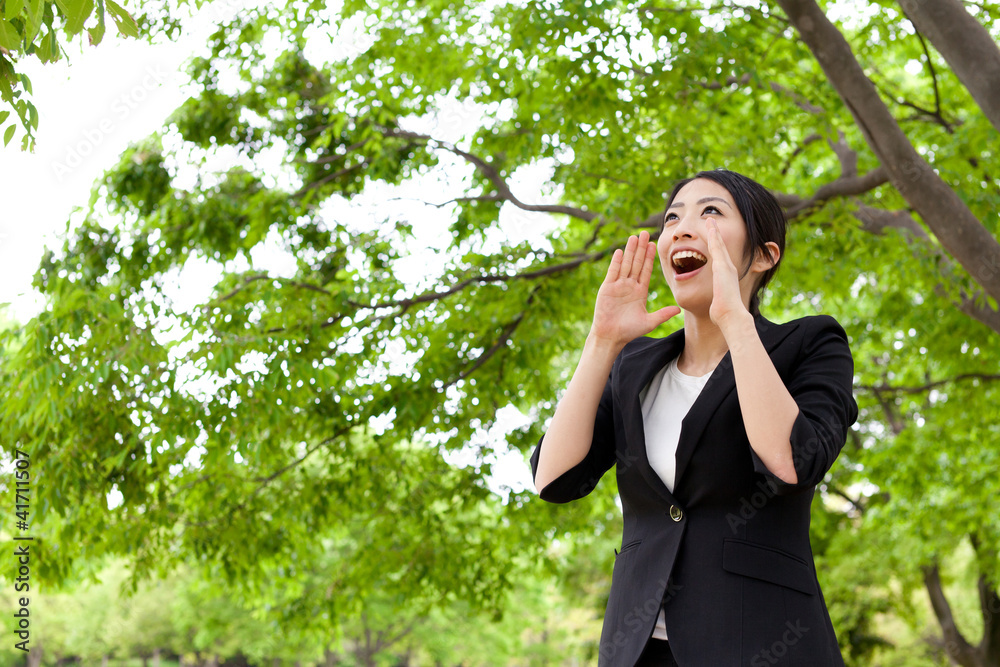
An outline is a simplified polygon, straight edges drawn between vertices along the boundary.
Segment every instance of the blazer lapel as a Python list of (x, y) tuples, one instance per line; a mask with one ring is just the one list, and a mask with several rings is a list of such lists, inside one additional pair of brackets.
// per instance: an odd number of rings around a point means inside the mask
[(636, 461), (639, 466), (639, 471), (650, 486), (658, 492), (666, 502), (672, 504), (677, 502), (654, 469), (650, 466), (647, 454), (639, 393), (669, 361), (680, 354), (684, 343), (684, 332), (683, 328), (663, 338), (655, 339), (624, 357), (620, 366), (618, 378), (622, 399), (619, 403), (623, 411), (623, 421), (626, 437), (627, 461)]
[[(650, 467), (647, 454), (639, 393), (662, 367), (681, 353), (684, 345), (684, 330), (682, 329), (664, 338), (658, 339), (624, 359), (620, 367), (619, 384), (626, 400), (621, 402), (628, 449), (632, 455), (640, 464), (641, 472), (649, 484), (669, 503), (676, 503), (675, 499), (655, 471)], [(676, 456), (675, 486), (680, 480), (701, 436), (715, 412), (736, 386), (731, 354), (727, 351), (682, 422)], [(755, 326), (766, 351), (770, 354), (787, 335), (797, 327), (797, 322), (779, 326), (759, 315), (755, 319)]]

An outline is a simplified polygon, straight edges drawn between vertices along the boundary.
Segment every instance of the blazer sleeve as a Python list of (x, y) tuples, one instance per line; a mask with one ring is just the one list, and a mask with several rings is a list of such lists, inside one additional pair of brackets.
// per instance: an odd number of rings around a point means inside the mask
[[(554, 503), (564, 503), (584, 497), (594, 489), (604, 473), (614, 465), (616, 458), (612, 389), (613, 368), (603, 391), (597, 410), (592, 441), (588, 452), (583, 460), (552, 481), (539, 491), (539, 496), (544, 500)], [(543, 434), (530, 459), (533, 481), (537, 472), (538, 462), (545, 435)]]
[(826, 315), (813, 317), (815, 324), (804, 333), (799, 362), (786, 386), (799, 408), (799, 412), (793, 424), (790, 438), (797, 483), (789, 484), (771, 472), (755, 452), (750, 450), (755, 471), (765, 476), (778, 496), (807, 489), (820, 483), (838, 456), (846, 441), (848, 429), (857, 419), (858, 407), (853, 395), (854, 364), (845, 331), (835, 319)]

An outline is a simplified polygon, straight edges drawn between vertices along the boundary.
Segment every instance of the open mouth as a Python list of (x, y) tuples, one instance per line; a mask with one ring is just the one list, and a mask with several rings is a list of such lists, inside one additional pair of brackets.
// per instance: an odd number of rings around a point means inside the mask
[(692, 250), (682, 250), (675, 253), (672, 257), (672, 263), (677, 274), (684, 274), (699, 269), (707, 263), (707, 258), (702, 254)]

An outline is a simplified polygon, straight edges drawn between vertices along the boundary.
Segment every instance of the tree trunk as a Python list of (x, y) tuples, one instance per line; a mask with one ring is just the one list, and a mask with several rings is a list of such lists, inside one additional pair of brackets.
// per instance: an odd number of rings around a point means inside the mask
[(153, 651), (152, 659), (153, 661), (153, 667), (160, 667), (160, 659), (161, 649), (155, 648)]
[(41, 644), (36, 643), (35, 647), (30, 645), (27, 657), (27, 667), (41, 667), (41, 664), (43, 656), (43, 649)]
[(937, 49), (996, 129), (1000, 132), (1000, 50), (985, 27), (970, 14), (959, 0), (898, 0), (906, 15), (920, 33), (926, 36), (933, 46)]
[(984, 623), (984, 635), (979, 647), (983, 657), (984, 664), (991, 665), (1000, 665), (1000, 598), (995, 587), (991, 586), (985, 576), (981, 574), (978, 580), (980, 606)]
[(949, 253), (976, 281), (988, 295), (1000, 301), (1000, 245), (958, 196), (914, 149), (865, 74), (844, 37), (829, 20), (814, 0), (779, 0), (779, 3), (855, 119), (867, 142), (888, 173), (891, 183), (922, 218)]
[(102, 657), (102, 659), (101, 663), (102, 667), (108, 667), (109, 661), (109, 655), (105, 653)]
[(950, 661), (963, 667), (988, 667), (979, 650), (968, 642), (957, 627), (948, 601), (941, 585), (938, 564), (922, 567), (925, 585), (936, 617), (944, 635), (944, 649)]
[(969, 537), (975, 553), (980, 573), (977, 582), (980, 604), (980, 609), (983, 621), (983, 637), (980, 643), (979, 647), (985, 663), (989, 665), (1000, 665), (1000, 598), (995, 583), (990, 580), (985, 573), (989, 565), (991, 558), (995, 558), (995, 554), (983, 547), (981, 538), (976, 532), (972, 532)]

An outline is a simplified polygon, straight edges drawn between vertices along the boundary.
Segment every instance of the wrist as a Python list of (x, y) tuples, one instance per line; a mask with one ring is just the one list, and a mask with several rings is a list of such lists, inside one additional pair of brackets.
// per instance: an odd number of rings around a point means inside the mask
[(591, 331), (588, 335), (585, 342), (585, 349), (588, 349), (595, 353), (605, 356), (616, 357), (623, 348), (624, 344), (620, 342), (598, 336)]
[(718, 323), (727, 342), (743, 339), (751, 335), (756, 335), (756, 327), (753, 315), (749, 311), (745, 311), (729, 314), (726, 319)]

